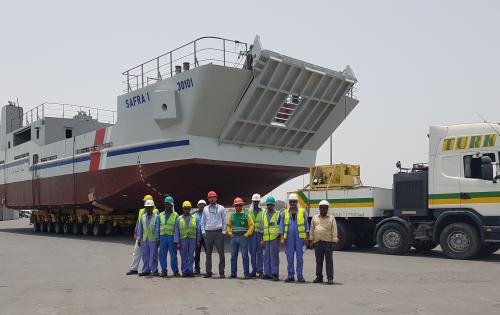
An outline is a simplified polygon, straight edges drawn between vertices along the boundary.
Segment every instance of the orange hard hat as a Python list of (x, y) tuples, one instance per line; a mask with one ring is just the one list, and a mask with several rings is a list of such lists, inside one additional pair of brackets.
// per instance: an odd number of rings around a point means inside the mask
[(240, 206), (244, 205), (244, 203), (242, 199), (238, 197), (234, 199), (233, 206), (238, 206), (242, 205)]
[(210, 191), (208, 194), (208, 198), (213, 197), (217, 197), (217, 195), (215, 191)]

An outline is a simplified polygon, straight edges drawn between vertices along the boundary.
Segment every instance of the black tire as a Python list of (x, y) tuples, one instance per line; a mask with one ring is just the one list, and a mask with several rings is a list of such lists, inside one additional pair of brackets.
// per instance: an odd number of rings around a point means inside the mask
[(92, 235), (95, 236), (101, 236), (103, 233), (103, 226), (102, 224), (94, 223), (92, 227)]
[(410, 249), (410, 236), (408, 230), (404, 226), (399, 223), (395, 222), (387, 222), (381, 226), (377, 232), (377, 243), (380, 249), (384, 254), (395, 255), (400, 255), (408, 253)]
[(113, 225), (111, 221), (108, 221), (104, 226), (103, 230), (103, 234), (106, 236), (109, 236), (113, 234)]
[(33, 232), (35, 232), (35, 233), (40, 231), (40, 223), (38, 222), (34, 222), (33, 225)]
[(500, 243), (486, 243), (488, 244), (483, 244), (483, 245), (480, 250), (479, 255), (484, 256), (492, 255), (493, 254), (499, 250), (500, 250)]
[(355, 235), (353, 230), (351, 226), (345, 222), (343, 221), (337, 221), (337, 228), (338, 240), (336, 244), (335, 242), (333, 249), (336, 251), (340, 251), (347, 250), (351, 249), (351, 248), (353, 244)]
[(71, 226), (71, 230), (72, 234), (80, 234), (81, 232), (81, 225), (77, 223), (73, 223), (72, 228)]
[(70, 234), (71, 232), (71, 227), (69, 223), (64, 223), (62, 226), (62, 230), (64, 234)]
[(469, 259), (478, 255), (481, 245), (479, 234), (477, 230), (472, 225), (465, 223), (452, 223), (443, 229), (440, 236), (440, 244), (443, 251), (448, 257), (455, 259)]
[(438, 243), (432, 241), (426, 240), (415, 240), (414, 244), (412, 244), (412, 247), (418, 252), (424, 252), (429, 251), (437, 247)]
[(373, 247), (376, 243), (373, 238), (373, 231), (369, 229), (361, 229), (357, 234), (356, 240), (354, 242), (355, 247), (358, 249), (365, 249)]
[(54, 233), (54, 223), (49, 222), (47, 223), (46, 224), (46, 232), (50, 233)]
[(91, 235), (92, 229), (92, 225), (87, 223), (83, 223), (82, 226), (82, 234), (86, 236)]
[(62, 232), (62, 225), (59, 223), (54, 223), (54, 233), (58, 234)]
[(40, 224), (40, 230), (38, 231), (42, 232), (46, 232), (47, 228), (46, 230), (46, 224), (47, 223), (43, 222), (38, 223)]

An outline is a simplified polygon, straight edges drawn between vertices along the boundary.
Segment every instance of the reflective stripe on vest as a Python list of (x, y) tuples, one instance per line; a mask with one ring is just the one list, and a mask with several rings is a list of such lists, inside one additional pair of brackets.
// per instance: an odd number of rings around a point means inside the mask
[(190, 238), (191, 239), (196, 239), (197, 233), (197, 227), (196, 218), (192, 216), (190, 218), (189, 226), (190, 227), (186, 228), (186, 223), (183, 216), (182, 216), (180, 217), (179, 218), (179, 229), (180, 239)]
[(255, 215), (253, 209), (250, 209), (248, 212), (254, 223), (254, 233), (260, 233), (260, 230), (263, 218), (264, 212), (263, 208), (258, 210), (257, 215)]
[[(304, 210), (303, 208), (299, 208), (296, 214), (296, 218), (297, 226), (299, 234), (299, 238), (304, 239), (306, 238), (306, 232), (304, 217)], [(290, 214), (289, 209), (285, 209), (284, 216), (284, 239), (286, 239), (287, 238), (290, 219)]]
[(146, 221), (146, 213), (142, 218), (142, 226), (143, 230), (142, 235), (142, 240), (145, 241), (155, 241), (156, 239), (156, 214), (153, 214), (148, 228)]
[(266, 212), (263, 216), (263, 241), (271, 241), (276, 239), (279, 235), (279, 227), (277, 223), (278, 222), (279, 214), (276, 210), (271, 218), (270, 222), (268, 222), (267, 215), (267, 210)]
[(247, 213), (243, 213), (239, 214), (235, 212), (231, 214), (230, 218), (232, 225), (232, 232), (235, 233), (246, 233), (248, 229), (248, 215)]
[[(136, 225), (138, 225), (140, 220), (140, 219), (144, 213), (145, 209), (146, 208), (141, 208), (139, 211), (138, 217)], [(159, 213), (158, 209), (154, 208), (156, 209), (153, 209), (153, 212), (154, 214), (158, 214)]]
[(169, 216), (167, 221), (166, 218), (166, 212), (162, 212), (160, 215), (160, 235), (169, 235), (173, 236), (174, 234), (175, 223), (178, 216), (176, 212), (173, 211)]

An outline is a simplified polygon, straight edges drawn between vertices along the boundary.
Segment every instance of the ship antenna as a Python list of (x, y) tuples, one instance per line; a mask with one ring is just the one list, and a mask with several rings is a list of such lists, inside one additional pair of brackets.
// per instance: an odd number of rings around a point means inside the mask
[(485, 119), (484, 118), (479, 112), (478, 112), (475, 113), (482, 119), (484, 123), (488, 124), (489, 127), (499, 136), (500, 136), (500, 132), (493, 126), (493, 124)]

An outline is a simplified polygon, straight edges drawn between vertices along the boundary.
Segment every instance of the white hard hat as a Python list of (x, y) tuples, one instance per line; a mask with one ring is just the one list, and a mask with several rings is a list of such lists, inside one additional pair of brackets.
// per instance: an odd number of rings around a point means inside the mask
[(293, 193), (289, 195), (288, 200), (291, 201), (298, 201), (298, 197), (297, 194)]
[(197, 206), (201, 204), (203, 204), (207, 205), (207, 202), (206, 204), (205, 200), (202, 199), (198, 201)]
[(261, 198), (260, 194), (256, 193), (254, 195), (253, 193), (252, 200), (253, 201), (260, 201), (261, 199)]
[(328, 207), (330, 206), (328, 201), (326, 200), (321, 200), (319, 204), (319, 206), (328, 206)]
[(154, 207), (155, 205), (153, 200), (146, 200), (144, 204), (145, 207)]

